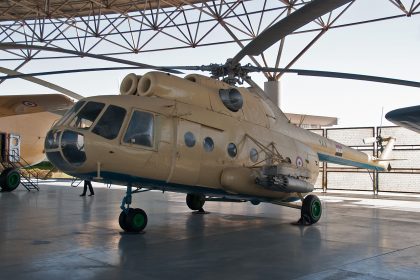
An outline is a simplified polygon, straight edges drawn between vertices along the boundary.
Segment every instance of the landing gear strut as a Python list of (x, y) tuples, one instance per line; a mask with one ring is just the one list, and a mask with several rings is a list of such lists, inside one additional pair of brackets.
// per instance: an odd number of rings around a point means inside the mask
[(132, 193), (142, 192), (138, 190), (133, 191), (131, 185), (127, 186), (127, 191), (125, 196), (123, 199), (120, 207), (122, 210), (119, 217), (119, 224), (122, 229), (127, 232), (131, 232), (136, 233), (143, 231), (147, 224), (148, 220), (147, 215), (145, 211), (139, 208), (129, 208), (132, 201)]
[(0, 186), (4, 192), (5, 191), (10, 192), (14, 190), (19, 186), (21, 181), (20, 176), (20, 174), (16, 169), (12, 168), (7, 168), (2, 171), (2, 172), (0, 176)]
[(198, 211), (194, 213), (197, 213), (203, 214), (207, 213), (203, 208), (203, 207), (205, 203), (205, 196), (201, 194), (193, 194), (189, 193), (191, 194), (187, 194), (186, 199), (186, 204), (191, 210)]
[(318, 222), (321, 217), (322, 213), (322, 206), (321, 202), (317, 196), (315, 195), (307, 195), (304, 199), (302, 203), (301, 213), (301, 217), (299, 221), (298, 220), (298, 224), (305, 225), (310, 225), (315, 223)]

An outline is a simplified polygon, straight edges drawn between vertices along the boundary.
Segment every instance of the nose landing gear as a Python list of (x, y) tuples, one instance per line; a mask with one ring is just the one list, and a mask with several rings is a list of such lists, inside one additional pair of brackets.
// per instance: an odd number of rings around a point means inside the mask
[(125, 196), (122, 201), (121, 206), (122, 211), (119, 216), (119, 224), (122, 229), (126, 232), (130, 232), (137, 233), (143, 231), (147, 225), (148, 219), (147, 215), (145, 211), (139, 208), (128, 208), (132, 201), (132, 194), (135, 193), (147, 191), (145, 190), (142, 191), (138, 189), (133, 191), (131, 185), (127, 186), (127, 191)]
[(127, 232), (139, 232), (143, 231), (147, 224), (148, 219), (146, 214), (145, 211), (139, 208), (129, 208), (128, 207), (127, 212), (123, 210), (120, 214), (119, 219), (119, 224), (122, 229)]

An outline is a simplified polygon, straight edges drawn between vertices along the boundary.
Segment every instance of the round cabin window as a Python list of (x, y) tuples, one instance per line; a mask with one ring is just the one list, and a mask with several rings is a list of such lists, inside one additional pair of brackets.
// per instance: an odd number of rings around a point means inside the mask
[(253, 147), (250, 151), (250, 160), (255, 163), (256, 162), (258, 161), (259, 156), (258, 151), (254, 148)]
[(228, 151), (229, 156), (233, 158), (234, 157), (237, 155), (237, 148), (235, 144), (233, 143), (229, 143), (227, 149), (227, 153)]
[(191, 147), (193, 147), (195, 145), (196, 141), (194, 134), (191, 132), (186, 132), (184, 136), (184, 141), (186, 145), (186, 146)]
[(203, 141), (203, 147), (206, 152), (211, 152), (214, 148), (214, 143), (211, 137), (205, 137)]

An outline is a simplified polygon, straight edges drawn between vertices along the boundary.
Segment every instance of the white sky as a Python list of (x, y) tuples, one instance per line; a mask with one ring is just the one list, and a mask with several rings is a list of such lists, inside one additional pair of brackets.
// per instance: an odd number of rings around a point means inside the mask
[[(412, 17), (333, 30), (328, 31), (294, 66), (294, 68), (346, 72), (420, 81), (420, 15)], [(349, 80), (299, 76), (290, 73), (281, 79), (281, 109), (286, 112), (339, 117), (339, 126), (380, 126), (382, 106), (385, 113), (396, 108), (420, 104), (420, 88), (414, 88), (392, 85)], [(230, 45), (191, 49), (123, 56), (122, 58), (155, 65), (198, 65), (212, 63), (223, 63), (240, 49), (234, 44)], [(129, 71), (113, 71), (111, 72), (58, 75), (41, 78), (57, 84), (85, 96), (108, 94), (118, 94), (119, 83)], [(109, 66), (108, 63), (85, 58), (50, 61), (33, 61), (20, 70), (25, 73), (61, 69)], [(0, 94), (20, 94), (47, 93), (52, 91), (19, 79), (0, 84)], [(355, 7), (357, 16), (363, 19), (371, 10), (373, 1), (381, 4), (378, 9), (391, 9), (398, 13), (388, 1), (366, 0)], [(286, 56), (294, 57), (293, 50), (300, 50), (308, 39), (303, 36), (288, 37), (286, 47)], [(264, 78), (263, 74), (253, 74), (253, 78), (263, 87)], [(384, 118), (383, 125), (391, 125)], [(139, 74), (146, 71), (134, 71)]]

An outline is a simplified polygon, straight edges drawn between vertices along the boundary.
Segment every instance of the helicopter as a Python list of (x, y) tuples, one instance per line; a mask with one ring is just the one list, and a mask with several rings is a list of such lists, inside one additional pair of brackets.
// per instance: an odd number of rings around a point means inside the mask
[[(1, 191), (5, 191), (9, 192), (14, 190), (21, 184), (20, 168), (25, 167), (32, 166), (39, 163), (45, 159), (44, 145), (44, 138), (54, 122), (58, 120), (74, 103), (67, 95), (80, 100), (80, 95), (58, 86), (34, 77), (28, 77), (25, 79), (61, 93), (62, 94), (35, 94), (13, 95), (0, 95), (0, 185)], [(0, 66), (0, 71), (7, 74), (18, 75), (23, 74)]]
[[(275, 42), (316, 18), (352, 0), (314, 0), (292, 13), (257, 36), (235, 56), (224, 64), (213, 64), (201, 66), (155, 66), (126, 63), (142, 68), (150, 68), (154, 70), (141, 76), (131, 72), (124, 78), (120, 86), (120, 95), (90, 97), (79, 100), (49, 131), (45, 140), (45, 149), (47, 157), (57, 168), (70, 175), (84, 179), (128, 186), (121, 203), (119, 226), (126, 232), (142, 232), (147, 224), (149, 218), (143, 209), (131, 207), (133, 194), (151, 190), (158, 190), (185, 193), (187, 207), (203, 214), (205, 201), (251, 202), (254, 206), (262, 202), (300, 209), (301, 213), (299, 223), (312, 225), (319, 221), (322, 214), (322, 205), (318, 197), (312, 193), (317, 178), (321, 161), (380, 171), (390, 170), (389, 157), (395, 142), (394, 137), (381, 137), (380, 143), (387, 143), (379, 158), (364, 153), (291, 124), (283, 113), (249, 77), (250, 72), (271, 71), (278, 69), (240, 65), (241, 58), (259, 54)], [(367, 76), (284, 69), (305, 75), (312, 75), (371, 80), (401, 84), (398, 80), (381, 80)], [(182, 78), (172, 74), (180, 74), (179, 70), (211, 71), (212, 78), (195, 73)], [(29, 46), (49, 51), (76, 52), (57, 48)], [(1, 43), (0, 48), (21, 48), (21, 46)], [(251, 87), (235, 86), (247, 82)], [(413, 82), (412, 87), (420, 84)]]
[[(120, 86), (120, 96), (98, 96), (82, 99), (57, 122), (48, 133), (45, 142), (45, 149), (48, 159), (57, 167), (68, 174), (88, 180), (127, 185), (127, 191), (122, 201), (119, 222), (122, 229), (129, 232), (140, 232), (146, 227), (148, 218), (144, 210), (130, 207), (132, 203), (132, 194), (147, 190), (160, 190), (186, 193), (186, 203), (190, 209), (202, 212), (205, 200), (234, 201), (249, 201), (254, 204), (265, 202), (301, 209), (301, 223), (313, 224), (318, 222), (322, 213), (322, 205), (318, 197), (312, 193), (318, 174), (320, 161), (324, 161), (382, 171), (389, 167), (387, 160), (395, 141), (394, 137), (386, 139), (387, 144), (379, 159), (290, 124), (284, 115), (248, 77), (248, 73), (254, 70), (252, 66), (240, 66), (239, 62), (244, 56), (257, 54), (279, 39), (313, 19), (350, 1), (319, 1), (315, 0), (301, 8), (259, 35), (235, 56), (222, 65), (213, 64), (206, 66), (181, 68), (187, 70), (206, 70), (211, 72), (213, 77), (223, 77), (222, 81), (194, 73), (183, 78), (168, 73), (177, 67), (163, 67), (165, 72), (153, 71), (141, 76), (132, 73), (126, 76)], [(245, 81), (253, 87), (249, 88), (234, 86)], [(294, 201), (302, 201), (301, 205), (295, 205)]]

